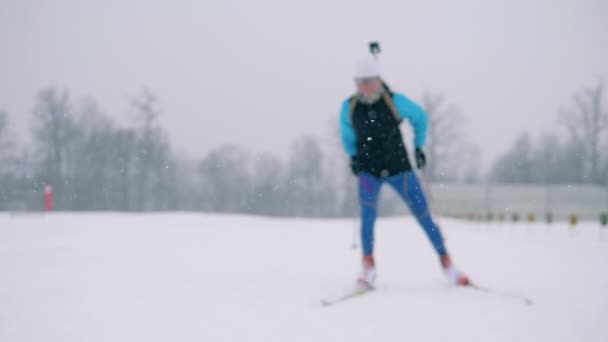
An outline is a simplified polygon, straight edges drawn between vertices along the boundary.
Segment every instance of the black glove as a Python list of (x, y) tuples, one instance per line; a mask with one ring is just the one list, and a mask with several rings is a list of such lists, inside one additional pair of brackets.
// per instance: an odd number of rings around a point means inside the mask
[(426, 157), (423, 151), (420, 147), (416, 147), (415, 150), (415, 154), (416, 164), (419, 169), (423, 169), (425, 167), (426, 163)]
[(353, 174), (356, 175), (360, 172), (361, 172), (361, 165), (357, 158), (358, 157), (351, 157), (350, 163), (350, 167)]

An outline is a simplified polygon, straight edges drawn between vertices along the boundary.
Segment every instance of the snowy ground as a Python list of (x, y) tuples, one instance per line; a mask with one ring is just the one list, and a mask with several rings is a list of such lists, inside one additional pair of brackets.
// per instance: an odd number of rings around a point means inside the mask
[(349, 289), (359, 269), (359, 251), (350, 249), (353, 220), (299, 220), (181, 214), (124, 215), (120, 214), (58, 214), (44, 217), (0, 215), (0, 341), (147, 341), (555, 341), (608, 341), (608, 229), (601, 230), (595, 223), (582, 224), (571, 232), (566, 225), (493, 225), (440, 219), (455, 261), (476, 281), (490, 287), (525, 294), (536, 301), (531, 308), (515, 300), (448, 286), (439, 270), (438, 263), (422, 232), (409, 217), (379, 220), (377, 233), (378, 291), (329, 308), (322, 308), (319, 299)]

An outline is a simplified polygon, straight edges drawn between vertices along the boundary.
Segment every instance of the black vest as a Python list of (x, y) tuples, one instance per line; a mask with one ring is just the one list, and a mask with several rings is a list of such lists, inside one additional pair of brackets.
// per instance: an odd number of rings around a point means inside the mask
[(353, 110), (351, 118), (356, 137), (357, 154), (355, 157), (358, 161), (362, 171), (369, 173), (377, 177), (389, 177), (394, 175), (412, 170), (408, 157), (408, 155), (399, 127), (399, 123), (386, 103), (384, 99), (381, 98), (373, 104), (366, 104), (358, 101)]

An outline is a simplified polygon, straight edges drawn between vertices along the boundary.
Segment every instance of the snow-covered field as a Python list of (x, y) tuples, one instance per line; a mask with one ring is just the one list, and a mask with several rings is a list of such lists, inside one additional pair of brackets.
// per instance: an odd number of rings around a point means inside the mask
[(25, 341), (324, 341), (608, 341), (608, 227), (603, 230), (595, 223), (583, 224), (571, 231), (565, 224), (548, 226), (469, 223), (444, 219), (440, 220), (454, 259), (479, 284), (509, 292), (525, 294), (536, 302), (531, 308), (516, 300), (447, 285), (426, 237), (410, 217), (379, 220), (377, 230), (378, 291), (326, 309), (319, 304), (321, 298), (341, 293), (351, 287), (359, 270), (359, 250), (351, 250), (353, 220), (305, 220), (189, 214), (56, 214), (48, 216), (14, 216), (0, 213), (0, 341), (12, 342)]

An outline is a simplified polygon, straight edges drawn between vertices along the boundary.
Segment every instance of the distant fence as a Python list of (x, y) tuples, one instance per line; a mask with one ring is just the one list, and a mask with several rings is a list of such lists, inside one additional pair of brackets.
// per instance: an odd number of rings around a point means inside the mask
[[(535, 185), (506, 185), (502, 184), (484, 185), (442, 184), (435, 183), (430, 185), (430, 189), (426, 189), (431, 204), (436, 214), (479, 220), (514, 220), (525, 221), (529, 220), (540, 221), (552, 220), (559, 221), (571, 220), (573, 215), (578, 219), (596, 221), (604, 215), (608, 215), (608, 189), (604, 187), (581, 185), (553, 185), (549, 186)], [(406, 213), (407, 209), (397, 203), (399, 199), (393, 194), (386, 191), (386, 199), (389, 203), (384, 205), (386, 214), (397, 214)]]

